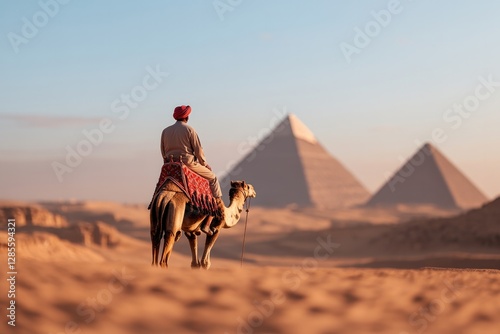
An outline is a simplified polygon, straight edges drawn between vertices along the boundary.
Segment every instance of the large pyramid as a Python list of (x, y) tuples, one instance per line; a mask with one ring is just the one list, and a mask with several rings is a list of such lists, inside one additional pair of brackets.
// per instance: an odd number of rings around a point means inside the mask
[(446, 209), (467, 209), (480, 206), (488, 201), (485, 195), (459, 170), (442, 154), (434, 146), (426, 144), (412, 157), (403, 166), (369, 201), (366, 205), (371, 206), (381, 205), (386, 206), (404, 204), (414, 205), (427, 204)]
[(369, 196), (368, 192), (348, 170), (325, 150), (312, 133), (296, 116), (290, 114), (251, 152), (236, 165), (234, 169), (225, 176), (221, 182), (224, 194), (228, 194), (229, 180), (244, 180), (254, 185), (258, 196), (253, 203), (260, 206), (269, 207), (285, 207), (291, 205), (297, 205), (301, 207), (334, 208), (345, 207), (365, 203)]

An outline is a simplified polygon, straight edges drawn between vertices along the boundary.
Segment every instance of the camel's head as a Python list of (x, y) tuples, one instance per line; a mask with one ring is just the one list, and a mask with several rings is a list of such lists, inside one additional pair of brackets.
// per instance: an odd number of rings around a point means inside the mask
[(245, 195), (245, 199), (249, 197), (254, 198), (256, 197), (256, 192), (254, 188), (251, 184), (248, 184), (244, 181), (231, 181), (231, 185), (230, 196), (232, 198), (236, 192), (241, 192)]

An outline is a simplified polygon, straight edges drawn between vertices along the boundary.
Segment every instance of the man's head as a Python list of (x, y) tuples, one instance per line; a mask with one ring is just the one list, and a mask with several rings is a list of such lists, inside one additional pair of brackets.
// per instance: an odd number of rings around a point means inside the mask
[(173, 116), (175, 120), (180, 121), (187, 121), (191, 112), (191, 107), (189, 106), (182, 105), (182, 106), (175, 107)]

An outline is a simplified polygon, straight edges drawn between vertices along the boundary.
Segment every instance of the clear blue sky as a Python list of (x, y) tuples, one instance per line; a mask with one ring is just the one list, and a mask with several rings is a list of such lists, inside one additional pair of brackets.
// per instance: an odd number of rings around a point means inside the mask
[[(73, 1), (55, 6), (56, 0), (35, 1), (2, 1), (0, 5), (0, 137), (0, 198), (29, 200), (88, 199), (147, 202), (156, 181), (160, 165), (159, 138), (162, 129), (172, 123), (171, 112), (176, 105), (189, 104), (194, 108), (190, 123), (198, 130), (210, 163), (219, 174), (225, 172), (228, 162), (242, 158), (237, 146), (267, 129), (277, 110), (293, 112), (312, 130), (323, 145), (349, 168), (371, 191), (375, 191), (401, 164), (400, 157), (407, 158), (418, 149), (415, 140), (428, 142), (434, 129), (443, 128), (448, 140), (436, 145), (490, 197), (500, 195), (500, 156), (497, 151), (500, 146), (500, 86), (495, 89), (455, 130), (443, 117), (446, 110), (474, 94), (482, 76), (500, 82), (499, 1), (403, 0), (388, 24), (375, 33), (369, 45), (358, 50), (349, 63), (341, 50), (342, 43), (354, 44), (356, 26), (363, 30), (374, 20), (372, 13), (387, 10), (389, 1), (287, 1), (245, 0), (220, 17), (211, 0), (199, 1)], [(65, 163), (67, 145), (74, 148), (85, 138), (81, 131), (96, 129), (103, 118), (110, 118), (113, 127), (71, 173), (64, 174), (61, 183), (52, 169), (52, 162)], [(148, 70), (158, 68), (170, 74), (121, 120), (111, 104), (142, 84)], [(43, 13), (42, 3), (48, 3), (54, 17)], [(29, 31), (26, 22), (40, 25), (37, 32)]]

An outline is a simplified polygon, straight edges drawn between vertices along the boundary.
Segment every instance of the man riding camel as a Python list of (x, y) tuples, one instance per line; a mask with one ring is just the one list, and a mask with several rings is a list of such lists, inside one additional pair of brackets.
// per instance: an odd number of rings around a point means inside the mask
[[(206, 160), (205, 155), (198, 136), (194, 128), (188, 125), (189, 116), (192, 110), (190, 106), (181, 105), (175, 108), (173, 115), (176, 123), (164, 129), (161, 136), (161, 153), (163, 157), (164, 163), (168, 162), (171, 156), (176, 160), (181, 160), (191, 170), (209, 181), (211, 191), (216, 200), (219, 212), (224, 213), (224, 205), (222, 199), (222, 194), (219, 182)], [(205, 233), (212, 235), (213, 231), (210, 226), (214, 216), (208, 216), (202, 225), (201, 230)]]

